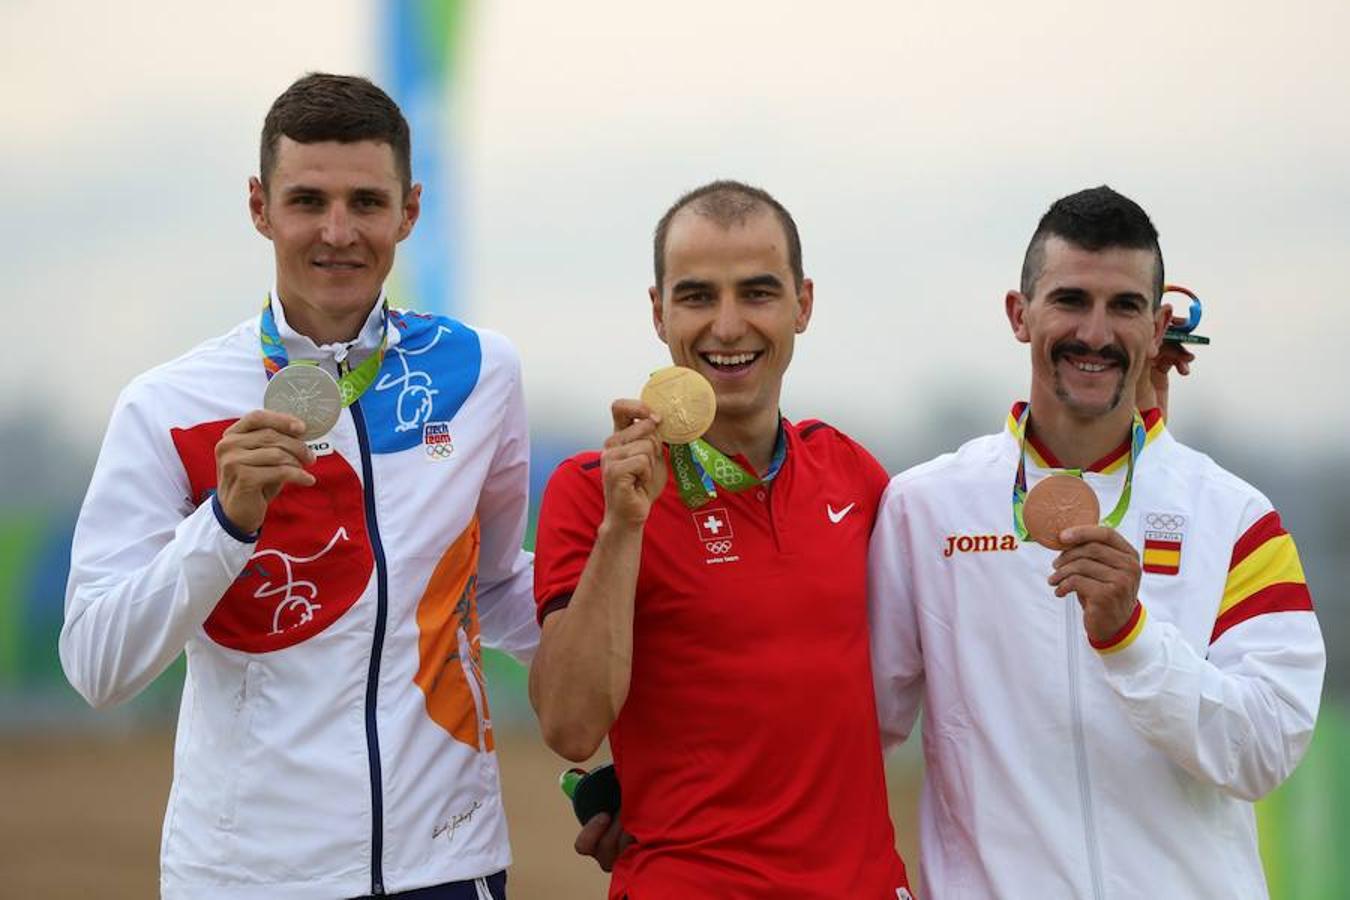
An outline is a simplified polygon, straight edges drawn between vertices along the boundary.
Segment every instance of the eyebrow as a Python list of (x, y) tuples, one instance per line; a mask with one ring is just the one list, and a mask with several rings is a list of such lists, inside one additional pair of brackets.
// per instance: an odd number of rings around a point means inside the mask
[[(1050, 298), (1073, 297), (1082, 297), (1087, 296), (1088, 292), (1080, 287), (1066, 286), (1051, 290), (1046, 296)], [(1128, 291), (1111, 295), (1110, 300), (1128, 299), (1144, 303), (1150, 302), (1146, 296), (1137, 292)]]
[(679, 280), (671, 288), (672, 293), (677, 293), (685, 291), (702, 290), (711, 290), (713, 286), (711, 281), (689, 278)]
[(748, 288), (763, 287), (768, 288), (783, 289), (784, 284), (780, 278), (769, 273), (753, 276), (742, 280), (737, 284), (742, 288)]
[[(351, 196), (358, 198), (372, 197), (382, 199), (388, 199), (393, 196), (391, 191), (376, 187), (357, 187), (351, 191)], [(284, 192), (286, 197), (307, 196), (313, 196), (320, 197), (325, 196), (325, 192), (317, 187), (306, 185), (294, 185), (286, 188)]]

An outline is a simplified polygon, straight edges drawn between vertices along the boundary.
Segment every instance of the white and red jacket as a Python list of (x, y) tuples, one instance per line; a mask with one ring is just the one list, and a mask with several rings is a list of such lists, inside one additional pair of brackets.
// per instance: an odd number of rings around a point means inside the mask
[[(174, 774), (162, 838), (162, 891), (165, 898), (330, 898), (399, 891), (490, 874), (511, 862), (480, 660), (480, 640), (527, 660), (537, 642), (529, 556), (520, 549), (527, 513), (528, 447), (517, 353), (504, 338), (445, 318), (393, 311), (388, 316), (389, 347), (376, 380), (314, 449), (315, 487), (288, 486), (271, 504), (257, 540), (234, 529), (215, 502), (215, 445), (226, 427), (261, 404), (265, 385), (257, 317), (134, 380), (119, 397), (76, 529), (60, 654), (69, 680), (95, 707), (124, 701), (145, 687), (185, 650), (187, 667), (176, 741)], [(378, 302), (354, 344), (319, 347), (291, 329), (274, 301), (278, 330), (291, 359), (315, 359), (328, 370), (358, 363), (378, 346), (384, 315)]]
[[(1323, 642), (1293, 542), (1266, 497), (1207, 458), (1173, 440), (1154, 412), (1134, 477), (1132, 500), (1118, 531), (1141, 552), (1140, 614), (1104, 647), (1091, 647), (1074, 597), (1057, 598), (1047, 582), (1056, 552), (1014, 537), (1011, 499), (1020, 446), (1015, 409), (1008, 428), (894, 477), (883, 500), (869, 554), (873, 670), (883, 739), (892, 744), (908, 736), (922, 703), (926, 772), (920, 812), (923, 895), (938, 898), (1266, 898), (1252, 803), (1279, 785), (1298, 764), (1314, 730), (1325, 664)], [(1127, 455), (1123, 447), (1085, 474), (1105, 511), (1114, 508), (1124, 483)], [(1033, 438), (1028, 443), (1028, 478), (1032, 485), (1056, 462)]]

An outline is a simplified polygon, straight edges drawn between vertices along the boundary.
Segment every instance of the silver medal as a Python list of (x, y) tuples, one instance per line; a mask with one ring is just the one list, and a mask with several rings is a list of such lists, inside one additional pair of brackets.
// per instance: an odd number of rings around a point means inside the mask
[(337, 381), (318, 365), (290, 364), (278, 371), (267, 384), (263, 405), (265, 409), (292, 415), (302, 420), (306, 427), (302, 438), (307, 441), (312, 441), (328, 433), (338, 421), (341, 409), (341, 393)]

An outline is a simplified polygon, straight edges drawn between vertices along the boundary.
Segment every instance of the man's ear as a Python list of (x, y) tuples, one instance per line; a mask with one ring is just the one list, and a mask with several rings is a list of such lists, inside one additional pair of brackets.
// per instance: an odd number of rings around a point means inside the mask
[(1164, 303), (1159, 306), (1154, 315), (1154, 333), (1148, 356), (1150, 360), (1156, 358), (1161, 349), (1165, 332), (1172, 320), (1173, 312), (1173, 307), (1169, 304)]
[(1005, 311), (1014, 335), (1019, 342), (1030, 343), (1030, 334), (1026, 319), (1027, 308), (1030, 302), (1021, 292), (1016, 290), (1007, 292), (1005, 299)]
[(804, 333), (809, 323), (813, 311), (814, 295), (812, 279), (804, 278), (798, 296), (798, 310), (794, 325), (796, 334)]
[(248, 206), (255, 229), (270, 240), (273, 236), (267, 213), (267, 199), (266, 192), (259, 178), (255, 176), (248, 179)]
[(410, 234), (420, 215), (420, 199), (422, 191), (422, 185), (418, 183), (412, 185), (403, 197), (402, 210), (403, 216), (399, 230), (397, 240), (401, 242)]
[(661, 294), (654, 285), (649, 288), (649, 296), (651, 304), (653, 324), (656, 332), (659, 338), (663, 343), (667, 343), (665, 328), (663, 318), (663, 310)]

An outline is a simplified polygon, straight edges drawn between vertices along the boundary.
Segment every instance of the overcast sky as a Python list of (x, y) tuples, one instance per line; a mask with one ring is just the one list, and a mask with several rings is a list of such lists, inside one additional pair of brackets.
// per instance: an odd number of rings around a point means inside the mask
[[(1028, 383), (1025, 350), (1011, 338), (1001, 307), (1033, 224), (1054, 197), (1104, 181), (1142, 202), (1160, 228), (1170, 279), (1192, 286), (1207, 302), (1202, 331), (1216, 340), (1174, 403), (1179, 417), (1241, 440), (1278, 436), (1302, 448), (1346, 444), (1350, 273), (1350, 3), (1327, 2), (1093, 4), (1078, 2), (737, 3), (501, 0), (476, 3), (460, 69), (458, 179), (425, 188), (462, 193), (464, 319), (507, 332), (521, 348), (535, 425), (599, 437), (611, 396), (631, 394), (665, 357), (647, 314), (651, 226), (678, 192), (717, 176), (739, 177), (775, 192), (797, 216), (817, 297), (815, 320), (800, 342), (783, 404), (789, 417), (823, 416), (882, 446), (925, 426), (934, 404), (948, 404), (991, 428)], [(253, 314), (271, 280), (271, 248), (253, 231), (245, 210), (245, 179), (256, 171), (257, 133), (270, 100), (304, 70), (323, 69), (381, 75), (375, 5), (353, 0), (272, 4), (62, 3), (9, 0), (0, 5), (0, 95), (6, 115), (0, 158), (9, 200), (0, 206), (10, 389), (0, 394), (0, 416), (40, 405), (75, 434), (97, 439), (116, 393), (128, 378)]]

